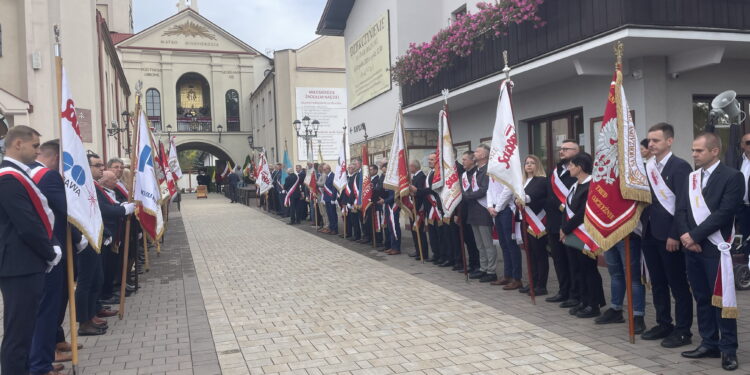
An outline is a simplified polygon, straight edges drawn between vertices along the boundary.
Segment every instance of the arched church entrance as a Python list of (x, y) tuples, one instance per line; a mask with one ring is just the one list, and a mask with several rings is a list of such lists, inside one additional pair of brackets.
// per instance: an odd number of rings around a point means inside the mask
[(180, 187), (193, 191), (201, 180), (207, 177), (199, 178), (199, 176), (207, 176), (210, 182), (209, 186), (209, 190), (214, 191), (218, 175), (221, 182), (221, 175), (229, 162), (231, 167), (238, 165), (229, 155), (225, 150), (218, 146), (210, 143), (199, 141), (190, 141), (176, 145), (180, 166), (183, 172), (183, 177), (180, 182)]
[(177, 81), (176, 86), (177, 131), (182, 132), (212, 132), (212, 115), (210, 87), (208, 81), (201, 74), (190, 72), (182, 75)]

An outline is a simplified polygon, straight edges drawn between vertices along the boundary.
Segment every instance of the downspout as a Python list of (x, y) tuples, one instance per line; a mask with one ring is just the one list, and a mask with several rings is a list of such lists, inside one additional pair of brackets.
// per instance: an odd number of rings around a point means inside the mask
[(275, 64), (270, 74), (273, 74), (272, 80), (274, 99), (273, 97), (274, 113), (274, 120), (275, 124), (274, 129), (275, 142), (276, 146), (275, 155), (275, 160), (277, 164), (279, 160), (279, 153), (278, 128), (279, 127), (278, 120), (278, 116), (277, 101), (276, 99), (277, 95), (275, 77)]
[[(119, 122), (120, 107), (119, 98), (119, 77), (115, 77), (115, 99), (116, 111), (118, 122)], [(121, 158), (121, 148), (122, 150), (121, 142), (121, 138), (120, 134), (118, 134), (117, 139), (117, 154), (118, 158)]]
[(100, 112), (101, 126), (102, 148), (102, 154), (103, 160), (107, 161), (106, 128), (105, 108), (104, 99), (104, 85), (102, 61), (102, 42), (101, 27), (102, 19), (101, 15), (97, 10), (97, 29), (98, 51), (99, 86), (100, 92)]

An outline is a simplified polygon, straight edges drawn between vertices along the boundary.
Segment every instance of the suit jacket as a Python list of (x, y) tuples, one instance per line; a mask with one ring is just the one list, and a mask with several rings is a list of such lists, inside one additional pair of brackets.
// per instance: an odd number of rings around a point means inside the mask
[(590, 182), (585, 182), (587, 183), (577, 185), (574, 193), (570, 196), (569, 196), (567, 204), (570, 209), (574, 213), (572, 218), (568, 219), (566, 213), (560, 228), (564, 234), (568, 235), (576, 228), (583, 223), (585, 215), (585, 209), (589, 188)]
[(425, 187), (425, 182), (427, 181), (427, 177), (423, 171), (419, 170), (411, 179), (411, 185), (413, 185), (418, 189), (415, 193), (415, 209), (418, 211), (424, 211), (426, 208), (426, 196), (430, 190), (429, 187)]
[(550, 171), (547, 185), (547, 199), (545, 208), (547, 220), (547, 229), (548, 233), (558, 234), (562, 219), (565, 214), (560, 211), (560, 205), (566, 202), (560, 202), (552, 189), (552, 174), (556, 173), (564, 185), (569, 188), (577, 181), (576, 178), (572, 177), (569, 172), (565, 172), (561, 175), (557, 171), (561, 168), (562, 163), (558, 163), (557, 167)]
[[(297, 181), (299, 177), (297, 174), (289, 174), (284, 181), (283, 190), (287, 192), (287, 194)], [(297, 187), (290, 197), (293, 199), (299, 199), (301, 195), (300, 188), (301, 190), (300, 186), (297, 186)], [(303, 185), (302, 184), (301, 180), (299, 185)]]
[[(8, 175), (0, 177), (0, 277), (12, 277), (45, 272), (48, 261), (54, 260), (55, 254), (53, 247), (54, 242), (49, 237), (44, 225), (35, 209), (26, 189), (15, 177)], [(27, 174), (12, 162), (6, 160), (0, 163), (0, 168), (10, 167), (25, 175)]]
[[(669, 238), (678, 240), (680, 236), (677, 223), (674, 218), (661, 204), (652, 189), (652, 203), (646, 208), (641, 216), (641, 221), (644, 228), (648, 228), (652, 236), (661, 241), (665, 241)], [(673, 154), (664, 166), (662, 170), (661, 175), (665, 183), (676, 196), (676, 203), (683, 199), (682, 195), (687, 192), (686, 185), (687, 187), (688, 176), (692, 171), (691, 166), (684, 160), (677, 157)], [(677, 208), (675, 206), (675, 216)]]
[(117, 237), (120, 232), (120, 226), (126, 215), (126, 210), (118, 203), (111, 203), (109, 198), (103, 188), (97, 184), (97, 196), (104, 226), (104, 238), (111, 236), (115, 242), (120, 239)]
[(547, 178), (539, 176), (534, 176), (529, 182), (524, 189), (525, 193), (530, 199), (530, 200), (527, 204), (530, 209), (536, 214), (542, 211), (545, 207), (547, 203)]
[(489, 177), (487, 174), (487, 164), (482, 167), (473, 169), (467, 176), (470, 182), (473, 180), (471, 175), (476, 175), (475, 181), (476, 180), (478, 187), (478, 191), (473, 191), (473, 189), (464, 190), (462, 185), (462, 199), (465, 203), (467, 207), (467, 214), (466, 223), (472, 225), (493, 226), (492, 218), (487, 209), (479, 203), (479, 200), (486, 197), (489, 181)]
[[(356, 191), (359, 191), (360, 187), (357, 181), (359, 177), (359, 172), (356, 172), (348, 177), (348, 185), (350, 194), (345, 197), (345, 201), (344, 203), (353, 205), (356, 203), (357, 195)], [(356, 190), (355, 188), (356, 185)]]
[(711, 213), (700, 225), (696, 224), (693, 218), (692, 211), (689, 200), (689, 180), (684, 183), (682, 197), (677, 203), (675, 218), (679, 234), (689, 233), (692, 239), (701, 246), (704, 253), (718, 257), (719, 253), (718, 249), (708, 240), (708, 236), (720, 229), (723, 238), (727, 239), (730, 235), (733, 227), (735, 214), (743, 207), (744, 177), (741, 172), (720, 163), (709, 177), (707, 184), (702, 191), (703, 197)]
[(329, 173), (324, 182), (325, 187), (331, 192), (331, 197), (323, 191), (323, 199), (325, 203), (334, 203), (337, 199), (337, 194), (338, 192), (334, 184), (335, 175), (332, 171), (331, 173)]

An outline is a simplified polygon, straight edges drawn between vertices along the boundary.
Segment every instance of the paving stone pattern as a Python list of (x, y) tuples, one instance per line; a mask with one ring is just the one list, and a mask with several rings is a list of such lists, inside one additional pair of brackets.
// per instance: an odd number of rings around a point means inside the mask
[[(227, 374), (293, 373), (298, 374), (379, 374), (402, 373), (425, 374), (457, 374), (464, 373), (523, 374), (546, 373), (568, 374), (649, 373), (643, 369), (492, 307), (378, 261), (364, 257), (324, 238), (284, 224), (262, 212), (214, 196), (206, 200), (184, 199), (183, 217), (222, 373)], [(421, 265), (425, 272), (436, 271)]]

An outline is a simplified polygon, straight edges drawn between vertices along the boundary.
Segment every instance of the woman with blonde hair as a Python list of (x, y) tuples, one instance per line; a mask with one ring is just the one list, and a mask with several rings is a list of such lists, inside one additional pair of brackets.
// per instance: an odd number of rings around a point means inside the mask
[[(547, 242), (547, 235), (545, 227), (546, 222), (544, 209), (547, 197), (546, 175), (540, 158), (535, 155), (528, 155), (524, 161), (524, 189), (526, 193), (523, 217), (528, 229), (528, 245), (530, 256), (529, 261), (532, 267), (535, 295), (540, 296), (548, 294), (546, 289), (549, 271), (548, 253), (546, 248)], [(530, 288), (526, 286), (519, 289), (520, 293), (529, 293)], [(516, 205), (520, 208), (522, 202), (517, 201)]]

